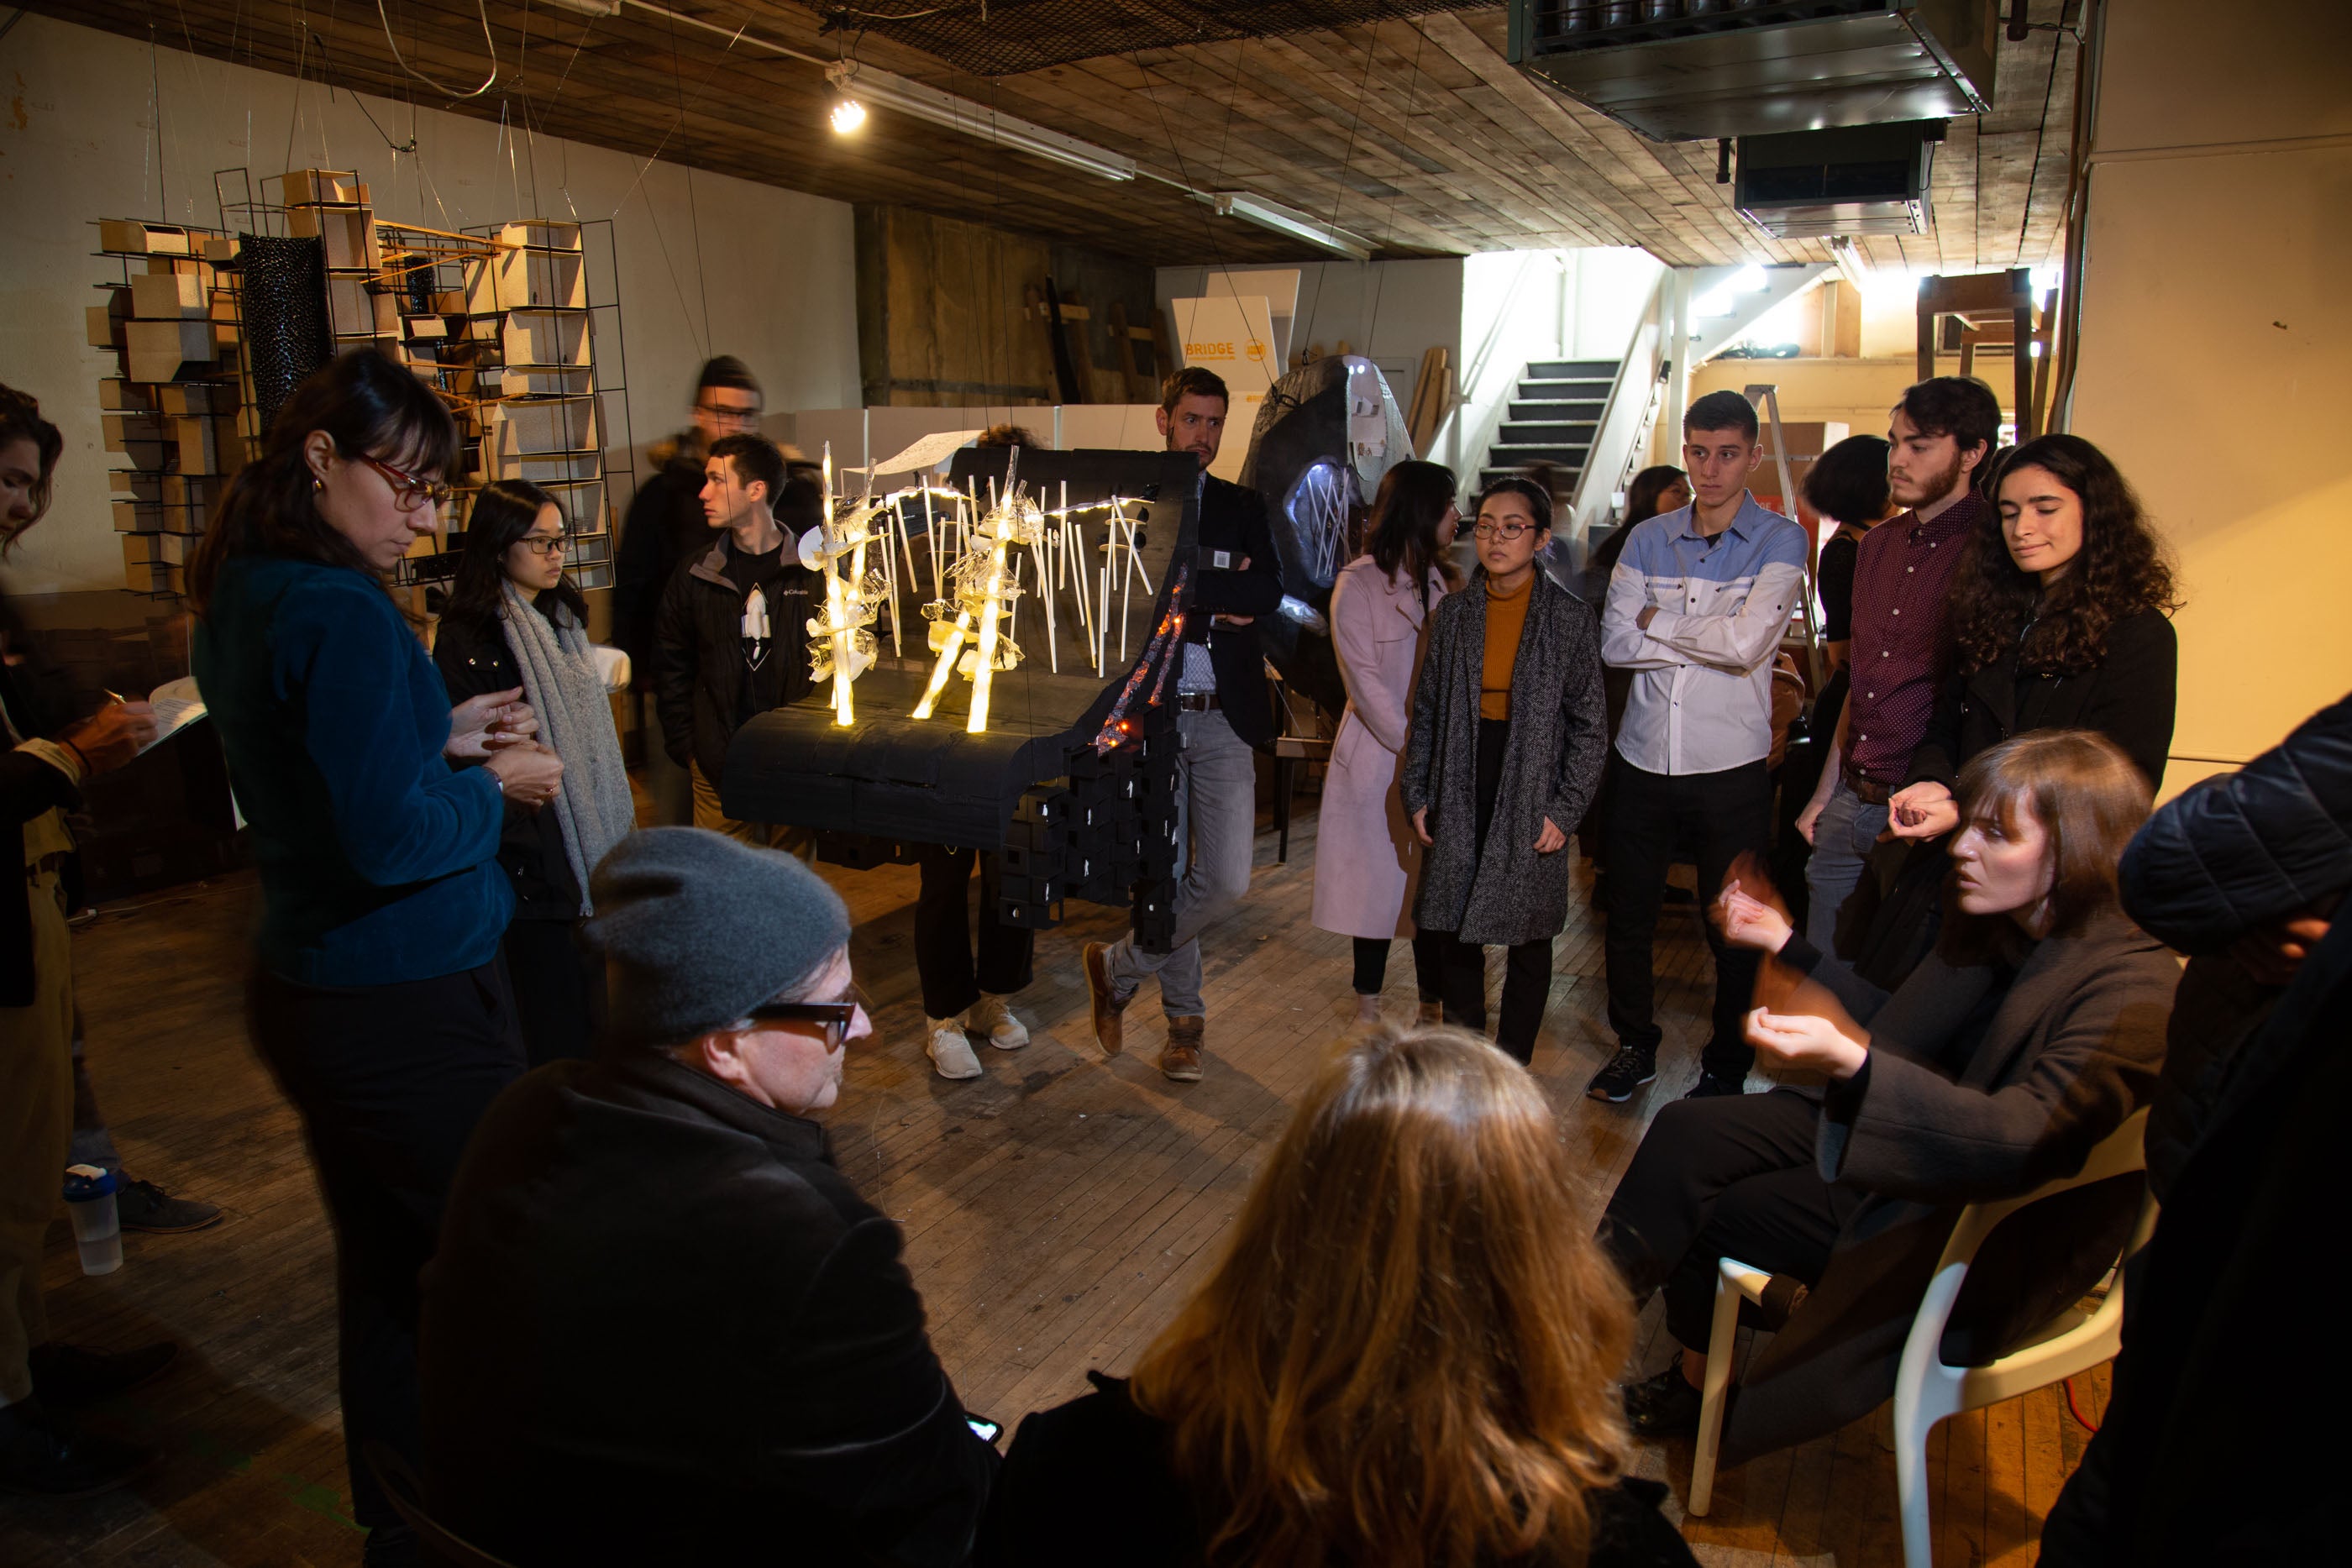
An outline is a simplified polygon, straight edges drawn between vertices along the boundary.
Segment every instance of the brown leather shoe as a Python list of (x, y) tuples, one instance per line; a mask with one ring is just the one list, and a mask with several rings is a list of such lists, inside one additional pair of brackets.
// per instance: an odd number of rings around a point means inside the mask
[(1442, 1003), (1421, 1000), (1418, 1004), (1416, 1021), (1417, 1027), (1429, 1027), (1440, 1024), (1443, 1020)]
[(1204, 1017), (1172, 1017), (1168, 1019), (1169, 1038), (1160, 1058), (1160, 1071), (1167, 1079), (1181, 1082), (1199, 1082), (1202, 1075), (1202, 1056), (1205, 1022)]
[(1130, 998), (1117, 997), (1108, 970), (1108, 946), (1102, 943), (1087, 943), (1081, 952), (1090, 995), (1092, 1024), (1097, 1041), (1107, 1056), (1115, 1057), (1123, 1051), (1123, 1011)]

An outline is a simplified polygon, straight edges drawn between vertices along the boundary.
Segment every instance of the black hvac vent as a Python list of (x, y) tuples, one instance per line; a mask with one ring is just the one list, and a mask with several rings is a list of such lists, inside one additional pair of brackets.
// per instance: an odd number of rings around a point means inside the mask
[(1509, 56), (1522, 69), (1656, 141), (1714, 139), (1981, 113), (1991, 108), (2001, 0), (1511, 0)]
[(1733, 196), (1738, 211), (1767, 234), (1784, 238), (1927, 233), (1930, 218), (1928, 198), (1933, 145), (1943, 139), (1944, 121), (1934, 120), (1740, 138)]

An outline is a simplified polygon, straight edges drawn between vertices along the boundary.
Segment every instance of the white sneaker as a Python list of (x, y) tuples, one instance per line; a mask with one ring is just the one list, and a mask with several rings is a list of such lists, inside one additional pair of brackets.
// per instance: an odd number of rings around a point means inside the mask
[(982, 1076), (983, 1070), (958, 1021), (954, 1019), (927, 1019), (929, 1035), (926, 1049), (939, 1076), (950, 1080), (966, 1080)]
[(964, 1016), (966, 1029), (986, 1033), (990, 1045), (1002, 1050), (1019, 1050), (1030, 1042), (1030, 1032), (1011, 1009), (1004, 997), (984, 993)]

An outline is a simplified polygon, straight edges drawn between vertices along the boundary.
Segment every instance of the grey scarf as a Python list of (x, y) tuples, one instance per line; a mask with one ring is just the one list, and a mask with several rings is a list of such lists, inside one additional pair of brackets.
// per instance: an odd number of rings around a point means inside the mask
[(569, 862), (580, 893), (582, 916), (591, 915), (590, 874), (607, 851), (635, 828), (634, 804), (606, 692), (583, 628), (560, 605), (554, 612), (563, 621), (560, 631), (508, 580), (502, 583), (502, 623), (507, 643), (515, 656), (526, 697), (541, 724), (538, 739), (557, 753), (565, 765), (559, 791), (548, 809), (556, 812)]

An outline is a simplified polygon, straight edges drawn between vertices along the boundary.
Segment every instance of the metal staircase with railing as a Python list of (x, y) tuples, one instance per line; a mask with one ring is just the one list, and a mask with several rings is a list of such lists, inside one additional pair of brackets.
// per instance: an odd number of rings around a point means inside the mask
[(1529, 362), (1480, 467), (1480, 486), (1538, 463), (1550, 465), (1555, 489), (1563, 496), (1572, 494), (1588, 461), (1595, 434), (1620, 366), (1613, 361), (1559, 361)]

